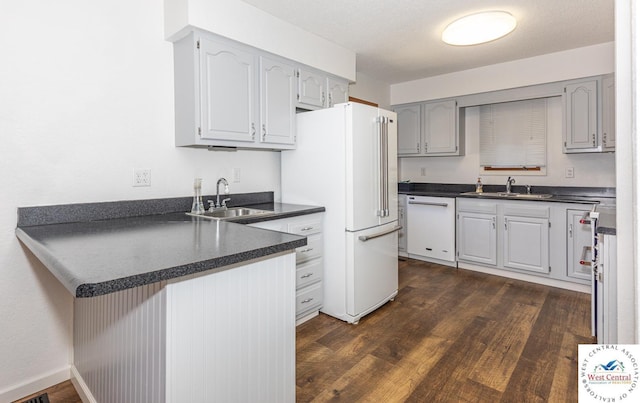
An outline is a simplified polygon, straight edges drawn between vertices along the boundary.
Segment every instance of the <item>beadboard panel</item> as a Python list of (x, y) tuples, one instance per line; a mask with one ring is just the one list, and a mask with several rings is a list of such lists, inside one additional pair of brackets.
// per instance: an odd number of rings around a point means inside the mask
[(266, 402), (295, 402), (295, 254), (288, 253), (278, 257), (238, 267), (209, 275), (194, 275), (166, 285), (167, 316), (167, 401)]
[(166, 315), (164, 281), (152, 284), (92, 298), (75, 298), (74, 337), (74, 365), (92, 397), (99, 402), (165, 402), (165, 321)]

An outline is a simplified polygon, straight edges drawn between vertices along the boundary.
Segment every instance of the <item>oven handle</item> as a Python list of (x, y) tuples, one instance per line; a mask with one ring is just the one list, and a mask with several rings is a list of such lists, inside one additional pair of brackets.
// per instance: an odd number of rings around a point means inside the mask
[(371, 235), (362, 235), (358, 237), (359, 240), (365, 242), (369, 240), (373, 239), (396, 232), (402, 229), (403, 227), (399, 225), (398, 225), (393, 228), (389, 230), (378, 233)]

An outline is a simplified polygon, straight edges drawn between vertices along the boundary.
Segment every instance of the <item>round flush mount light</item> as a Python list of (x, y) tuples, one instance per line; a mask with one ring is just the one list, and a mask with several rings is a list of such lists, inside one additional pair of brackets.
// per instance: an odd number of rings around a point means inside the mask
[(469, 15), (456, 20), (447, 26), (442, 33), (442, 40), (447, 44), (460, 46), (473, 45), (488, 42), (502, 37), (513, 31), (516, 26), (516, 19), (510, 13), (503, 11), (489, 11)]

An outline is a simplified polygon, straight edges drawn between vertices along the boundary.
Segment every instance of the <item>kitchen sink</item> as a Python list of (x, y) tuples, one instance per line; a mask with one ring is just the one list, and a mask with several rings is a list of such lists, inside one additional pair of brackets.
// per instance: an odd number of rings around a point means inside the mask
[(265, 210), (243, 207), (231, 207), (233, 208), (219, 209), (212, 211), (208, 211), (202, 214), (186, 213), (187, 215), (219, 220), (229, 220), (241, 218), (249, 218), (249, 217), (265, 215), (269, 214), (273, 214), (273, 211)]
[(497, 197), (504, 198), (527, 199), (545, 199), (550, 198), (554, 195), (548, 194), (531, 194), (523, 193), (491, 192), (485, 192), (481, 193), (471, 192), (464, 192), (463, 195), (472, 195), (478, 197)]

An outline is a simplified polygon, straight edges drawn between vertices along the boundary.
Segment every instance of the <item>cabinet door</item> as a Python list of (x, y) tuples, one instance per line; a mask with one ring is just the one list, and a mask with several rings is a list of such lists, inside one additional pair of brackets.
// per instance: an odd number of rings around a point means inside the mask
[(411, 254), (448, 261), (455, 262), (455, 199), (448, 198), (428, 197), (408, 196), (407, 221), (408, 230), (407, 251)]
[(348, 102), (348, 83), (343, 81), (337, 80), (331, 78), (327, 78), (327, 90), (328, 94), (327, 101), (327, 107), (333, 107), (335, 104)]
[(423, 105), (423, 150), (425, 154), (451, 154), (457, 151), (456, 109), (456, 102), (455, 100), (441, 102), (429, 103)]
[(591, 250), (591, 231), (590, 224), (581, 222), (586, 213), (587, 216), (589, 211), (577, 210), (567, 210), (567, 275), (574, 278), (586, 280), (591, 280), (591, 261), (592, 257)]
[(295, 144), (295, 107), (296, 79), (294, 67), (262, 57), (260, 59), (261, 105), (260, 141), (264, 143)]
[(206, 139), (229, 140), (245, 142), (253, 142), (255, 137), (255, 114), (256, 106), (255, 60), (252, 54), (203, 37), (200, 42), (200, 83), (201, 105), (201, 138)]
[(593, 80), (567, 85), (565, 88), (565, 109), (566, 113), (565, 146), (565, 150), (576, 150), (596, 148), (598, 143), (597, 134), (597, 80)]
[(325, 106), (325, 77), (315, 73), (302, 69), (298, 69), (297, 75), (298, 81), (298, 89), (297, 100), (299, 104), (318, 107), (321, 108)]
[(497, 263), (497, 244), (496, 215), (470, 212), (460, 212), (458, 215), (458, 259), (468, 261), (481, 263), (495, 266)]
[(503, 250), (504, 266), (507, 267), (541, 273), (547, 273), (550, 271), (549, 264), (549, 220), (546, 218), (504, 216), (504, 241)]
[(420, 105), (414, 105), (410, 106), (394, 108), (397, 114), (398, 124), (398, 156), (416, 155), (420, 154), (421, 132), (421, 109)]
[(603, 148), (609, 151), (613, 151), (615, 148), (616, 133), (615, 128), (615, 81), (613, 77), (607, 77), (603, 79), (602, 112), (602, 124), (603, 126), (602, 141)]

